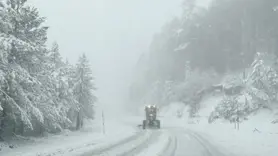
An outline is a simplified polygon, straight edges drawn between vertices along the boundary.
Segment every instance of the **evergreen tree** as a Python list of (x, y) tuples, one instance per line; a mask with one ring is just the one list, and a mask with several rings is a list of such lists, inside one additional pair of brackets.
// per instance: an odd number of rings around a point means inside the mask
[[(153, 38), (150, 48), (148, 60), (149, 72), (141, 74), (146, 78), (139, 84), (149, 84), (143, 90), (147, 92), (153, 89), (150, 84), (153, 84), (158, 81), (164, 82), (169, 80), (181, 85), (177, 87), (180, 90), (185, 87), (184, 79), (189, 78), (184, 73), (189, 65), (192, 72), (198, 70), (202, 73), (207, 73), (211, 69), (215, 70), (217, 73), (222, 74), (229, 72), (241, 71), (245, 68), (249, 68), (255, 58), (257, 60), (256, 52), (263, 52), (272, 55), (277, 55), (278, 49), (277, 43), (278, 39), (278, 24), (277, 20), (278, 16), (277, 11), (278, 1), (274, 0), (213, 0), (210, 5), (206, 8), (199, 7), (196, 0), (185, 0), (182, 7), (183, 11), (179, 18), (175, 18), (164, 26), (160, 33), (156, 34)], [(276, 69), (269, 69), (261, 79), (255, 78), (260, 87), (251, 87), (259, 90), (264, 92), (272, 99), (276, 99)], [(185, 92), (177, 93), (178, 98), (185, 97), (180, 94), (185, 94)], [(197, 78), (194, 83), (202, 84), (201, 80)], [(140, 99), (144, 98), (145, 94), (140, 94), (141, 98), (136, 99)], [(258, 69), (263, 66), (257, 66)], [(262, 92), (260, 95), (265, 96)]]
[(7, 0), (7, 6), (5, 11), (6, 13), (6, 19), (9, 23), (9, 29), (6, 34), (10, 40), (10, 49), (8, 57), (10, 63), (17, 63), (25, 69), (32, 74), (41, 70), (43, 68), (40, 66), (40, 63), (44, 58), (46, 50), (45, 45), (47, 38), (47, 31), (48, 27), (43, 26), (44, 21), (45, 23), (45, 18), (39, 16), (39, 13), (37, 9), (26, 5), (26, 0)]
[(76, 129), (80, 129), (83, 125), (83, 118), (87, 117), (93, 119), (94, 115), (93, 106), (97, 99), (94, 95), (94, 91), (96, 90), (94, 82), (94, 78), (92, 72), (89, 62), (84, 53), (79, 59), (79, 60), (76, 66), (76, 70), (74, 80), (74, 95), (76, 99), (78, 102), (78, 108), (76, 124)]
[[(38, 11), (34, 8), (28, 7), (25, 0), (7, 0), (5, 5), (1, 11), (3, 14), (2, 19), (5, 25), (1, 31), (2, 42), (4, 46), (4, 50), (7, 58), (7, 61), (3, 65), (6, 74), (5, 79), (6, 82), (3, 89), (2, 88), (4, 98), (3, 99), (5, 104), (4, 111), (6, 115), (3, 121), (8, 122), (10, 126), (13, 125), (13, 132), (22, 134), (27, 129), (33, 130), (33, 126), (32, 122), (42, 125), (44, 121), (42, 113), (38, 108), (40, 101), (39, 96), (44, 94), (43, 93), (40, 88), (40, 82), (36, 76), (38, 71), (42, 71), (43, 67), (41, 63), (45, 58), (44, 52), (46, 51), (45, 44), (47, 27), (42, 27), (41, 25), (45, 20), (39, 16)], [(19, 126), (19, 132), (17, 129)]]
[[(12, 135), (17, 134), (25, 135), (25, 133), (40, 134), (44, 132), (58, 132), (65, 128), (70, 128), (74, 122), (74, 116), (70, 113), (79, 110), (82, 102), (82, 113), (86, 117), (92, 117), (92, 109), (91, 105), (96, 98), (92, 93), (84, 92), (85, 101), (78, 101), (76, 92), (78, 87), (72, 85), (80, 82), (76, 81), (80, 75), (80, 72), (67, 62), (64, 63), (59, 52), (58, 44), (54, 43), (52, 48), (48, 50), (45, 44), (47, 39), (47, 31), (48, 27), (42, 26), (46, 18), (40, 17), (37, 9), (27, 5), (26, 0), (6, 0), (0, 2), (0, 141), (4, 134)], [(89, 73), (87, 67), (80, 64), (79, 68), (86, 72), (86, 76), (82, 75), (82, 85), (88, 88), (95, 88), (89, 84)]]
[(57, 42), (54, 42), (52, 46), (52, 48), (49, 53), (49, 56), (50, 60), (54, 66), (55, 69), (60, 68), (62, 66), (63, 66), (62, 58), (59, 52), (59, 46)]

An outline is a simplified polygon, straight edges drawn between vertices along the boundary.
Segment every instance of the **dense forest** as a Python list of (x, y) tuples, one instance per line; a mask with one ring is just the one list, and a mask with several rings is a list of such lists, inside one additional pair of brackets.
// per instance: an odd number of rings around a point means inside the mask
[(164, 26), (161, 31), (154, 36), (148, 53), (142, 55), (136, 66), (136, 75), (134, 80), (130, 87), (130, 101), (135, 104), (154, 103), (160, 105), (178, 101), (190, 106), (192, 116), (196, 115), (199, 108), (198, 103), (204, 94), (209, 93), (218, 89), (224, 92), (223, 100), (211, 115), (211, 120), (218, 118), (224, 118), (229, 120), (233, 120), (235, 115), (243, 117), (261, 108), (268, 108), (272, 109), (273, 104), (277, 103), (278, 83), (278, 21), (278, 0), (212, 0), (210, 4), (207, 8), (198, 6), (195, 0), (185, 0), (182, 6), (183, 11), (181, 16), (175, 18)]
[(55, 42), (51, 48), (46, 47), (48, 27), (44, 25), (46, 19), (40, 16), (38, 9), (28, 5), (26, 0), (5, 0), (0, 2), (0, 140), (4, 140), (6, 136), (23, 135), (40, 135), (45, 132), (54, 133), (59, 132), (64, 129), (79, 130), (83, 125), (83, 118), (94, 119), (93, 105), (97, 99), (94, 95), (95, 88), (94, 79), (89, 62), (85, 55), (81, 55), (77, 64), (73, 65), (63, 60), (59, 52), (59, 46)]

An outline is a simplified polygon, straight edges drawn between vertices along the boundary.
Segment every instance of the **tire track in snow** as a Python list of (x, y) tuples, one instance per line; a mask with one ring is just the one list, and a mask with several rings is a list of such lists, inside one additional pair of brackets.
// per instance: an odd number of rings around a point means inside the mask
[(116, 156), (131, 156), (135, 155), (139, 153), (150, 146), (150, 145), (154, 143), (161, 134), (161, 131), (153, 131), (152, 133), (151, 131), (151, 136), (146, 140), (141, 143), (133, 148), (129, 149), (131, 150), (126, 151), (123, 153), (119, 155)]
[(141, 132), (136, 133), (136, 134), (126, 138), (117, 142), (112, 144), (113, 145), (109, 145), (102, 147), (100, 147), (90, 152), (86, 153), (80, 156), (92, 156), (99, 155), (103, 153), (105, 153), (105, 152), (118, 147), (122, 145), (123, 144), (131, 142), (134, 140), (143, 136), (146, 135), (146, 132), (141, 131)]
[(168, 143), (165, 145), (163, 149), (157, 156), (174, 156), (177, 148), (177, 138), (176, 136), (172, 136), (168, 138)]
[(146, 148), (153, 142), (161, 135), (161, 132), (159, 131), (151, 132), (153, 131), (142, 131), (138, 134), (130, 137), (112, 145), (98, 149), (95, 150), (91, 152), (87, 153), (81, 156), (130, 156), (135, 155)]
[[(208, 156), (233, 156), (226, 153), (225, 154), (217, 149), (219, 148), (215, 146), (196, 132), (186, 129), (175, 127), (169, 127), (168, 129), (171, 134), (172, 132), (172, 136), (169, 141), (167, 146), (164, 147), (166, 147), (161, 153), (159, 156), (182, 156), (186, 155), (191, 156), (189, 155)], [(198, 148), (201, 150), (195, 151), (197, 150), (193, 150)]]
[(164, 154), (164, 152), (166, 152), (168, 148), (171, 143), (172, 139), (167, 130), (161, 129), (163, 130), (160, 130), (161, 135), (157, 136), (159, 137), (154, 140), (154, 144), (153, 142), (148, 142), (148, 148), (144, 148), (144, 150), (142, 150), (138, 153), (135, 155), (140, 156), (158, 156)]
[(205, 149), (206, 153), (205, 152), (206, 156), (226, 156), (226, 154), (222, 153), (208, 141), (201, 136), (197, 133), (190, 130), (185, 130), (187, 134), (188, 134), (192, 137), (197, 141), (199, 142), (201, 146)]

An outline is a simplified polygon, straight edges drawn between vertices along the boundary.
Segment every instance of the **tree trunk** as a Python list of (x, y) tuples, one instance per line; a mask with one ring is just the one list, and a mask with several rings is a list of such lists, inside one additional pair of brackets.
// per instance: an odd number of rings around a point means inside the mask
[(81, 128), (83, 128), (83, 118), (81, 116), (81, 119), (80, 124), (81, 122), (80, 127)]
[(22, 135), (23, 137), (24, 133), (24, 125), (23, 121), (21, 121), (20, 128), (20, 135)]
[(76, 130), (80, 130), (82, 123), (81, 124), (82, 120), (80, 110), (77, 115), (76, 129)]
[(3, 106), (2, 116), (0, 118), (0, 141), (4, 141), (3, 136), (5, 124), (6, 112), (5, 106), (4, 108)]
[(42, 137), (45, 130), (43, 124), (39, 124), (40, 132), (40, 134)]
[(14, 120), (13, 129), (13, 133), (15, 136), (17, 128), (16, 127), (16, 122)]

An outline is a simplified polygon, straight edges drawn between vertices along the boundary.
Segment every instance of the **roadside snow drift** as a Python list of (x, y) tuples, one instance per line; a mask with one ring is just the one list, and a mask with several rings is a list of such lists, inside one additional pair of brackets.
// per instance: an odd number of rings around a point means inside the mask
[[(229, 122), (221, 120), (217, 120), (211, 124), (208, 123), (208, 118), (210, 114), (221, 100), (222, 100), (221, 96), (206, 96), (200, 104), (201, 108), (198, 113), (199, 117), (198, 119), (189, 119), (185, 116), (183, 117), (185, 122), (181, 123), (185, 129), (190, 129), (196, 132), (208, 140), (213, 144), (225, 150), (224, 152), (236, 156), (277, 156), (278, 142), (278, 125), (270, 123), (275, 119), (277, 119), (277, 115), (275, 115), (275, 112), (268, 110), (262, 110), (248, 117), (248, 119), (242, 123), (239, 124), (239, 130), (235, 129), (235, 125)], [(198, 122), (188, 122), (188, 120), (198, 120)]]
[[(126, 125), (119, 121), (115, 120), (109, 120), (111, 121), (106, 121), (105, 134), (103, 134), (102, 123), (94, 123), (93, 128), (87, 128), (78, 132), (65, 131), (61, 134), (42, 138), (31, 138), (27, 140), (20, 143), (16, 142), (10, 142), (10, 144), (0, 144), (2, 147), (0, 153), (0, 155), (7, 156), (42, 156), (57, 155), (71, 156), (81, 154), (96, 148), (97, 147), (109, 145), (120, 140), (128, 137), (132, 135), (136, 132), (136, 127), (133, 127)], [(9, 148), (8, 145), (13, 145), (15, 148)]]

